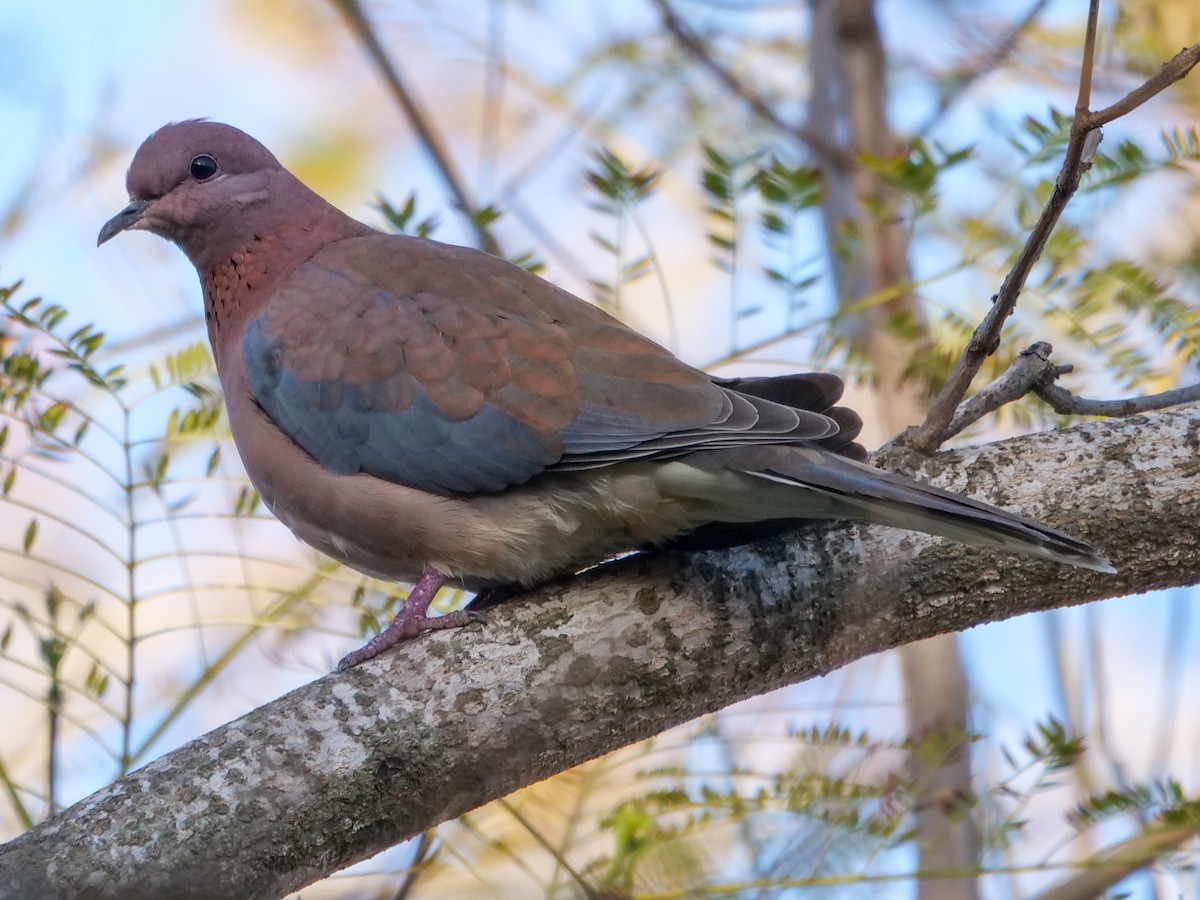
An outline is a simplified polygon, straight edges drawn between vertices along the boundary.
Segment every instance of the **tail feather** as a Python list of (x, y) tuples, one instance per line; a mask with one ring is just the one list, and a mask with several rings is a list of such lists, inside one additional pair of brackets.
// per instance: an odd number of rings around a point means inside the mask
[[(1067, 534), (1034, 521), (976, 501), (969, 502), (927, 495), (904, 484), (889, 484), (891, 496), (868, 496), (837, 492), (824, 488), (817, 489), (831, 492), (844, 518), (905, 529), (948, 538), (968, 544), (1039, 557), (1102, 573), (1115, 574), (1117, 570), (1088, 544)], [(761, 473), (750, 473), (757, 476), (778, 479)]]
[(1090, 545), (1058, 530), (971, 498), (851, 460), (813, 446), (750, 448), (717, 452), (687, 461), (711, 472), (710, 466), (736, 470), (753, 479), (772, 483), (749, 500), (741, 498), (726, 521), (776, 519), (845, 519), (884, 525), (946, 537), (969, 544), (1039, 557), (1102, 573), (1116, 573), (1116, 569)]

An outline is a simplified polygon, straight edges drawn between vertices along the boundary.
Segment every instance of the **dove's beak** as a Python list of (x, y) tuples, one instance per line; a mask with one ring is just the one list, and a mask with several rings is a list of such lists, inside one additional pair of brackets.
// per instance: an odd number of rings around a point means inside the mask
[(101, 245), (119, 233), (135, 226), (141, 219), (153, 201), (147, 200), (133, 200), (120, 212), (105, 223), (98, 235), (97, 246)]

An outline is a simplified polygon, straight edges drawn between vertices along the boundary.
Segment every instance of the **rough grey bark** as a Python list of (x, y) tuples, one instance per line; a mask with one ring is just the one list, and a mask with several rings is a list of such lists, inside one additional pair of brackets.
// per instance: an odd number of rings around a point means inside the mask
[(1043, 519), (1094, 541), (1122, 571), (1111, 577), (997, 554), (884, 528), (824, 527), (732, 553), (628, 561), (493, 611), (487, 626), (427, 636), (345, 675), (324, 677), (151, 763), (0, 848), (0, 897), (272, 897), (285, 893), (523, 785), (749, 696), (828, 672), (864, 655), (937, 634), (1029, 612), (1200, 580), (1196, 525), (1200, 511), (1200, 414), (1180, 411), (1093, 424), (917, 461), (916, 474)]

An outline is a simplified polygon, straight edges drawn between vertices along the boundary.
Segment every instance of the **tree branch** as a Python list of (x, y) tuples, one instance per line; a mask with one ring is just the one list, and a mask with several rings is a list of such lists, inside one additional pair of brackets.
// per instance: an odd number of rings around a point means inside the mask
[(1002, 325), (1015, 309), (1021, 291), (1070, 199), (1074, 195), (1099, 143), (1099, 132), (1082, 132), (1073, 127), (1063, 164), (1050, 197), (1013, 267), (1006, 276), (987, 313), (958, 358), (941, 392), (931, 405), (925, 421), (921, 426), (908, 429), (897, 439), (902, 445), (922, 451), (935, 450), (946, 438), (949, 424), (956, 409), (985, 360), (999, 348)]
[(1122, 571), (1108, 577), (970, 548), (886, 528), (820, 527), (750, 548), (692, 558), (633, 559), (497, 609), (485, 627), (424, 637), (347, 674), (323, 678), (179, 748), (0, 848), (0, 896), (275, 897), (524, 785), (748, 696), (823, 674), (862, 656), (922, 638), (1032, 611), (1200, 581), (1200, 553), (1194, 528), (1200, 499), (1194, 459), (1200, 425), (1193, 411), (1175, 411), (1150, 417), (1105, 421), (930, 458), (893, 451), (887, 458), (916, 464), (916, 474), (1046, 520), (1095, 542)]
[(467, 218), (482, 249), (496, 256), (502, 256), (501, 248), (491, 231), (473, 214), (477, 209), (470, 196), (450, 154), (432, 122), (424, 112), (400, 75), (398, 68), (388, 55), (358, 0), (330, 0), (331, 4), (340, 12), (350, 28), (362, 42), (446, 184), (454, 198), (455, 203)]
[[(1154, 411), (1200, 400), (1200, 384), (1194, 384), (1154, 394), (1115, 400), (1096, 400), (1077, 397), (1069, 391), (1055, 384), (1038, 382), (1031, 389), (1059, 414), (1119, 417)], [(1060, 374), (1067, 367), (1055, 367)]]
[(953, 416), (984, 361), (999, 348), (1003, 324), (1015, 309), (1020, 293), (1059, 219), (1076, 191), (1100, 142), (1101, 135), (1087, 126), (1086, 117), (1089, 106), (1095, 50), (1099, 0), (1091, 0), (1076, 105), (1076, 111), (1062, 165), (1050, 197), (1016, 261), (1006, 276), (987, 313), (958, 358), (945, 384), (931, 405), (922, 426), (907, 429), (897, 440), (902, 445), (928, 453), (944, 443)]
[(1016, 261), (1004, 280), (987, 314), (960, 355), (945, 385), (931, 406), (923, 425), (906, 430), (897, 440), (901, 445), (927, 452), (937, 448), (949, 435), (948, 430), (958, 407), (983, 363), (999, 346), (1002, 327), (1015, 308), (1020, 294), (1049, 237), (1088, 168), (1101, 138), (1100, 127), (1131, 111), (1189, 73), (1200, 61), (1200, 43), (1184, 49), (1164, 65), (1160, 72), (1116, 103), (1097, 112), (1089, 112), (1099, 0), (1091, 0), (1075, 115), (1063, 163), (1050, 198)]
[(1024, 35), (1042, 14), (1049, 4), (1049, 0), (1035, 0), (1026, 13), (995, 42), (987, 54), (964, 70), (952, 74), (951, 85), (939, 98), (937, 107), (926, 121), (916, 130), (917, 134), (926, 135), (938, 124), (957, 101), (964, 96), (970, 87), (997, 69), (1010, 57)]
[(1007, 371), (990, 384), (962, 403), (956, 411), (945, 432), (946, 440), (954, 436), (987, 415), (1035, 390), (1038, 384), (1048, 379), (1052, 381), (1060, 374), (1070, 371), (1071, 367), (1056, 367), (1049, 361), (1053, 348), (1048, 342), (1037, 342), (1019, 354)]
[(1039, 895), (1035, 900), (1091, 900), (1098, 897), (1133, 873), (1154, 864), (1158, 859), (1197, 837), (1198, 829), (1194, 826), (1165, 826), (1157, 824), (1146, 827), (1145, 831), (1128, 840), (1099, 852), (1081, 863), (1082, 871)]
[(1142, 85), (1130, 92), (1120, 100), (1103, 109), (1088, 113), (1085, 120), (1089, 128), (1098, 128), (1127, 114), (1145, 103), (1171, 85), (1185, 77), (1195, 67), (1200, 63), (1200, 42), (1183, 49), (1163, 65), (1158, 73)]
[(1071, 365), (1056, 365), (1049, 360), (1054, 348), (1047, 342), (1036, 342), (1020, 354), (1002, 375), (963, 403), (957, 410), (946, 431), (946, 438), (953, 437), (980, 419), (1003, 406), (1033, 392), (1059, 414), (1119, 417), (1155, 411), (1200, 400), (1200, 384), (1194, 384), (1154, 394), (1115, 400), (1097, 400), (1078, 397), (1055, 383), (1057, 378), (1073, 370)]
[(679, 19), (667, 0), (651, 0), (659, 15), (664, 28), (693, 59), (712, 74), (728, 90), (740, 99), (760, 118), (778, 130), (793, 137), (809, 147), (822, 162), (835, 168), (849, 168), (853, 162), (836, 144), (825, 137), (822, 133), (807, 125), (792, 125), (783, 120), (772, 106), (760, 95), (739, 79), (713, 56), (708, 46)]

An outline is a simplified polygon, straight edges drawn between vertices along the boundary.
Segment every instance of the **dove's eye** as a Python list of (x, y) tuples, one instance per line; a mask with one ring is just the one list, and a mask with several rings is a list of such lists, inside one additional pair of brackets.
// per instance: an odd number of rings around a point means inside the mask
[(206, 181), (218, 173), (218, 162), (211, 156), (204, 153), (193, 158), (190, 163), (189, 170), (191, 177), (197, 181)]

